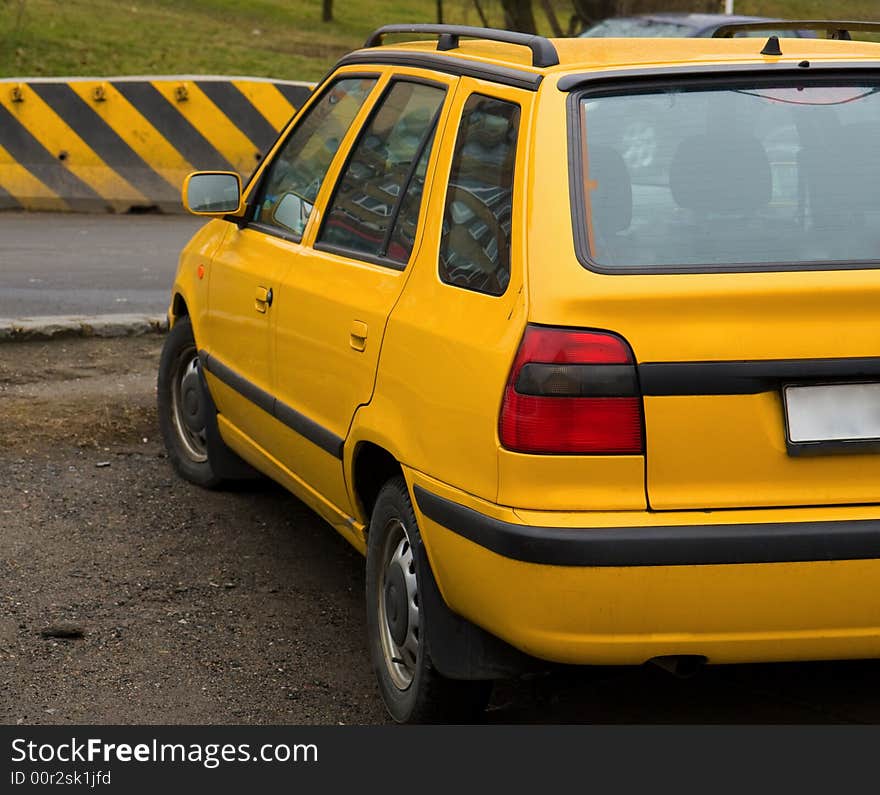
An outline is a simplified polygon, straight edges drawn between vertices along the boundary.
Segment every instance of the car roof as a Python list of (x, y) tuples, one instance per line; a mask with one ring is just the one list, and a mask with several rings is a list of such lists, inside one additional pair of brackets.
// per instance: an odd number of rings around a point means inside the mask
[(415, 64), (422, 59), (427, 68), (439, 68), (440, 59), (452, 59), (459, 64), (493, 66), (531, 72), (541, 75), (622, 68), (667, 68), (673, 66), (733, 63), (798, 63), (803, 60), (847, 61), (854, 60), (880, 62), (880, 43), (861, 41), (847, 41), (813, 38), (787, 38), (782, 40), (783, 56), (770, 59), (760, 54), (765, 39), (744, 37), (722, 38), (575, 38), (549, 39), (558, 54), (559, 65), (544, 67), (532, 67), (532, 55), (527, 47), (482, 39), (462, 39), (459, 47), (439, 52), (436, 40), (425, 40), (372, 47), (356, 51), (342, 60), (360, 63), (392, 61), (392, 54)]

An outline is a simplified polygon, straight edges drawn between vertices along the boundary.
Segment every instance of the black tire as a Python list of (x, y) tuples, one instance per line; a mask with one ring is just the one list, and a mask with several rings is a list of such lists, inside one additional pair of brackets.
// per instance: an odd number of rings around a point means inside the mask
[[(394, 720), (400, 723), (468, 723), (478, 719), (488, 703), (492, 682), (453, 680), (439, 674), (431, 660), (424, 611), (419, 611), (418, 559), (427, 565), (415, 515), (404, 478), (396, 476), (387, 481), (380, 491), (372, 512), (367, 549), (366, 588), (368, 640), (371, 660), (385, 706)], [(401, 618), (406, 604), (406, 622)]]
[(217, 472), (212, 464), (207, 425), (210, 421), (216, 425), (216, 417), (204, 393), (198, 368), (198, 354), (189, 317), (182, 317), (177, 320), (167, 336), (160, 359), (157, 387), (157, 401), (160, 430), (170, 462), (181, 477), (204, 488), (217, 488), (226, 482)]

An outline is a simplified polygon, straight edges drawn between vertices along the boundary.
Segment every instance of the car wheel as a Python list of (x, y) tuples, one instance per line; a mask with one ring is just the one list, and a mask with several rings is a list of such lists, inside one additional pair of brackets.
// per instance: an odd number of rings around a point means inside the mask
[(428, 636), (424, 613), (421, 609), (419, 586), (419, 559), (424, 553), (414, 512), (405, 481), (401, 475), (389, 480), (380, 491), (372, 513), (368, 538), (366, 579), (367, 623), (370, 653), (383, 701), (394, 720), (401, 723), (471, 722), (476, 719), (487, 705), (492, 682), (452, 680), (441, 676), (433, 666), (427, 641)]
[(168, 334), (161, 354), (157, 387), (157, 398), (160, 429), (169, 458), (176, 471), (187, 480), (204, 487), (215, 488), (224, 482), (212, 466), (208, 440), (208, 423), (216, 420), (208, 404), (203, 386), (198, 354), (189, 317), (181, 317), (174, 325)]

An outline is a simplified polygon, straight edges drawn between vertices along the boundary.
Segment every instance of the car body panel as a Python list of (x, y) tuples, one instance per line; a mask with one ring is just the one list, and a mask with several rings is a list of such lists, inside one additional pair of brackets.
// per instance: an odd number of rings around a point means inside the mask
[[(638, 566), (551, 565), (505, 557), (429, 516), (418, 504), (417, 487), (507, 525), (558, 532), (641, 528), (840, 524), (880, 520), (880, 455), (789, 456), (779, 386), (741, 394), (644, 392), (646, 455), (540, 456), (507, 451), (500, 445), (497, 416), (514, 357), (527, 324), (610, 330), (629, 342), (645, 385), (657, 366), (791, 362), (876, 357), (880, 335), (873, 308), (880, 289), (880, 269), (868, 268), (795, 272), (622, 274), (600, 272), (583, 263), (575, 246), (569, 190), (573, 159), (568, 122), (572, 87), (619, 76), (677, 74), (681, 70), (787, 70), (880, 64), (880, 45), (815, 39), (785, 39), (782, 57), (761, 57), (756, 39), (556, 40), (560, 66), (532, 68), (528, 49), (474, 40), (442, 55), (433, 41), (371, 48), (356, 53), (365, 63), (342, 67), (347, 74), (426, 74), (451, 86), (444, 134), (435, 141), (420, 217), (420, 244), (404, 272), (344, 258), (312, 247), (331, 189), (370, 103), (365, 104), (337, 154), (300, 244), (215, 220), (185, 250), (175, 288), (189, 304), (198, 345), (272, 395), (270, 412), (208, 372), (224, 439), (242, 457), (292, 490), (363, 553), (369, 517), (356, 477), (358, 453), (366, 443), (385, 451), (401, 465), (412, 494), (428, 558), (444, 599), (453, 611), (531, 655), (568, 663), (639, 663), (657, 655), (700, 654), (715, 662), (866, 657), (880, 655), (880, 601), (875, 593), (880, 557)], [(498, 297), (442, 283), (437, 265), (446, 195), (461, 110), (473, 92), (517, 102), (521, 110), (514, 188), (510, 284)], [(246, 271), (243, 260), (256, 270), (266, 258), (277, 288), (271, 320), (248, 317), (218, 332), (204, 315), (252, 311), (256, 274)], [(278, 404), (300, 413), (340, 442), (324, 446), (279, 418)], [(349, 344), (354, 320), (368, 325), (367, 350), (357, 353)], [(532, 78), (529, 88), (492, 80), (499, 68)], [(244, 190), (248, 200), (272, 154)], [(212, 276), (226, 283), (213, 285), (209, 303), (205, 284)], [(222, 243), (221, 269), (209, 261)], [(208, 269), (206, 280), (193, 275), (200, 264)]]
[[(521, 650), (542, 659), (571, 664), (640, 664), (656, 656), (702, 655), (711, 663), (875, 657), (880, 653), (880, 602), (875, 585), (880, 572), (880, 559), (675, 566), (562, 566), (525, 562), (500, 555), (434, 521), (417, 506), (421, 532), (441, 593), (452, 609)], [(512, 511), (449, 487), (421, 473), (407, 469), (409, 483), (490, 516), (524, 526), (594, 527), (663, 526), (674, 523), (698, 526), (721, 522), (817, 521), (833, 516), (839, 520), (880, 519), (880, 509), (868, 508), (695, 512), (586, 512)]]
[[(552, 211), (553, 186), (569, 179), (565, 164), (552, 154), (564, 145), (561, 134), (564, 102), (552, 94), (544, 95), (535, 155), (536, 169), (546, 177), (533, 188), (533, 226), (547, 233), (530, 253), (529, 262), (541, 265), (542, 278), (530, 280), (529, 317), (535, 323), (612, 329), (630, 342), (638, 363), (767, 362), (772, 371), (774, 363), (875, 356), (880, 348), (880, 333), (874, 309), (880, 293), (880, 270), (875, 268), (794, 272), (708, 273), (603, 274), (593, 272), (575, 261), (568, 221)], [(791, 457), (786, 448), (784, 412), (777, 382), (770, 390), (752, 394), (705, 395), (684, 385), (680, 395), (646, 395), (644, 399), (647, 437), (647, 487), (649, 503), (654, 509), (744, 507), (877, 502), (880, 495), (872, 485), (880, 476), (880, 457), (873, 455)], [(778, 383), (787, 369), (780, 364)]]
[[(286, 409), (301, 410), (290, 397), (289, 390), (279, 389), (277, 363), (277, 316), (295, 315), (299, 300), (296, 275), (307, 250), (301, 243), (279, 234), (269, 233), (261, 225), (232, 230), (223, 251), (216, 259), (213, 268), (224, 272), (216, 281), (224, 286), (212, 293), (213, 316), (217, 321), (210, 333), (214, 346), (206, 346), (204, 350), (275, 401), (271, 412), (255, 404), (253, 399), (208, 375), (212, 391), (216, 391), (218, 408), (227, 421), (221, 427), (221, 435), (232, 426), (274, 462), (289, 460), (302, 461), (306, 470), (312, 473), (310, 479), (333, 505), (351, 514), (339, 456), (331, 454), (289, 427)], [(381, 78), (356, 114), (333, 158), (303, 237), (310, 235), (329, 194), (334, 180), (356, 136), (357, 130), (381, 90)], [(254, 297), (257, 291), (272, 290), (270, 306), (254, 306)], [(245, 191), (245, 201), (252, 200), (262, 168)], [(280, 137), (272, 153), (282, 146), (292, 125)], [(307, 414), (301, 414), (305, 421), (317, 422)], [(382, 69), (376, 69), (375, 76), (383, 78)]]
[[(231, 228), (210, 264), (209, 294), (205, 333), (198, 339), (205, 339), (202, 349), (247, 381), (267, 393), (274, 393), (274, 314), (257, 301), (259, 291), (273, 290), (275, 303), (285, 300), (278, 287), (280, 276), (286, 266), (280, 241), (251, 228), (240, 229), (230, 223)], [(263, 445), (272, 437), (271, 423), (264, 422), (263, 412), (241, 393), (226, 386), (217, 390), (216, 403), (221, 414), (238, 417), (240, 429)]]
[[(418, 239), (409, 266), (400, 269), (313, 247), (335, 182), (354, 141), (348, 141), (327, 176), (301, 246), (296, 244), (297, 251), (281, 281), (285, 300), (276, 313), (277, 398), (341, 439), (346, 439), (357, 408), (371, 400), (387, 320), (404, 287), (418, 257)], [(304, 439), (299, 434), (286, 428), (279, 431), (273, 450), (280, 460), (300, 461), (304, 471), (312, 472), (311, 484), (349, 513), (355, 513), (345, 485), (341, 461), (327, 462), (327, 453)], [(445, 76), (434, 76), (422, 69), (394, 69), (395, 78), (427, 80), (446, 91), (445, 108), (438, 121), (442, 131), (455, 90), (456, 79)], [(383, 94), (390, 70), (386, 69), (382, 79), (352, 125), (354, 129), (366, 118)], [(430, 173), (437, 159), (433, 150), (428, 169)], [(426, 180), (426, 192), (430, 193), (431, 179)]]
[(182, 313), (189, 315), (195, 333), (201, 338), (208, 305), (207, 297), (210, 274), (209, 266), (214, 255), (223, 242), (230, 228), (228, 223), (215, 219), (207, 222), (196, 232), (181, 253), (171, 292), (171, 302), (168, 309), (169, 322), (171, 326)]
[[(426, 225), (418, 261), (405, 291), (389, 318), (373, 402), (368, 413), (372, 423), (383, 424), (382, 412), (401, 413), (406, 435), (399, 443), (405, 463), (418, 467), (428, 466), (442, 478), (493, 500), (497, 493), (497, 412), (510, 361), (525, 324), (525, 305), (523, 292), (526, 186), (530, 178), (528, 159), (532, 93), (461, 77), (452, 111), (454, 118), (472, 93), (485, 93), (520, 104), (521, 110), (513, 206), (516, 219), (511, 245), (511, 278), (505, 294), (498, 297), (463, 289), (441, 282), (437, 272), (437, 254), (441, 229), (438, 223)], [(456, 137), (450, 134), (441, 142), (434, 185), (446, 186)], [(446, 189), (432, 190), (427, 210), (427, 218), (442, 218)]]

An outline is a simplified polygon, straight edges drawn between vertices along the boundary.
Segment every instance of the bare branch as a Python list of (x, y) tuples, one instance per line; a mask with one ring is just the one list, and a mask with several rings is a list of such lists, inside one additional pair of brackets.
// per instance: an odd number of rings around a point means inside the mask
[(551, 0), (540, 0), (543, 9), (555, 37), (562, 37), (564, 34), (552, 5)]

